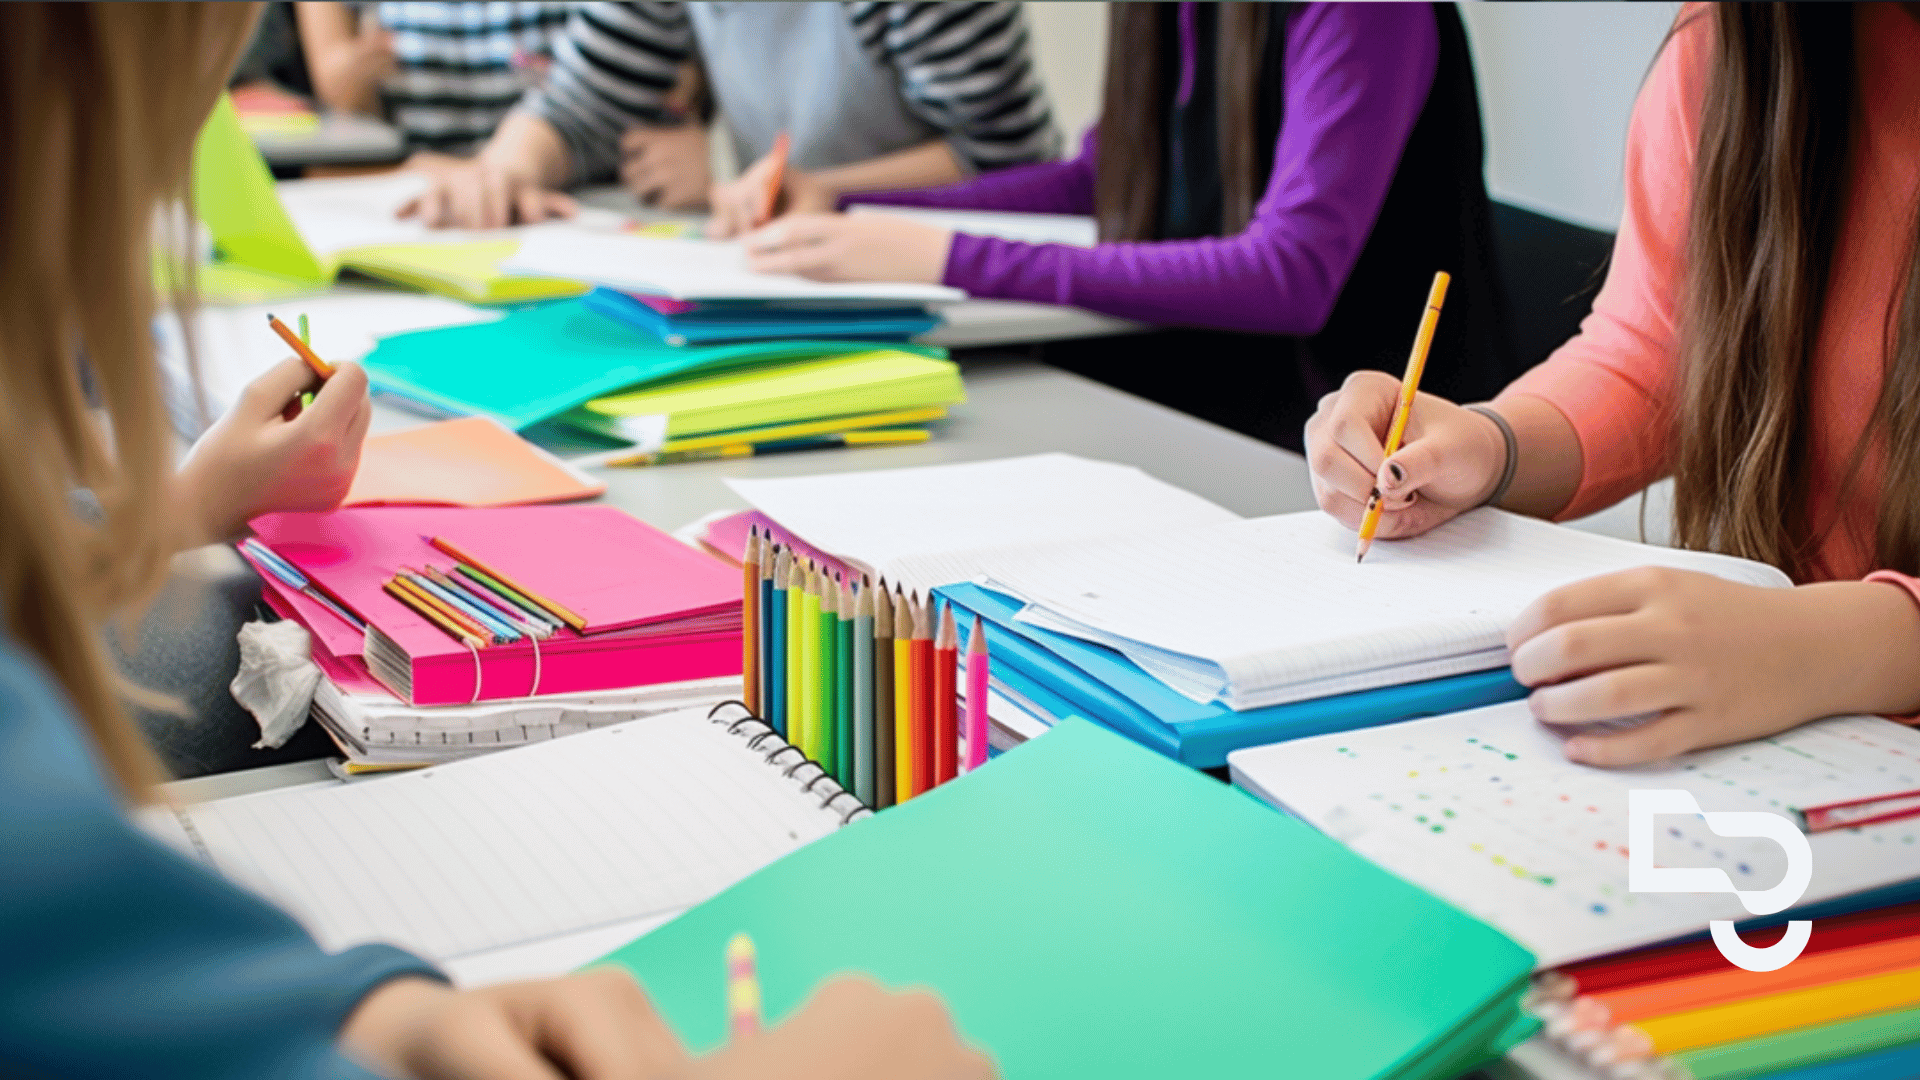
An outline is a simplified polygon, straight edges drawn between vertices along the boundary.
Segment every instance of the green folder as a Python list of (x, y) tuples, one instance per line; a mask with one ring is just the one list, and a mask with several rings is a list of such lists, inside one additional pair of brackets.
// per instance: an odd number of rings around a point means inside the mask
[(634, 971), (673, 1028), (698, 1051), (719, 1045), (726, 1033), (723, 946), (736, 931), (753, 936), (769, 1022), (778, 1023), (834, 972), (861, 971), (892, 987), (929, 986), (945, 999), (963, 1036), (992, 1055), (1008, 1079), (1274, 1076), (1340, 1078), (1453, 1076), (1491, 1057), (1512, 1032), (1533, 958), (1504, 935), (1371, 864), (1313, 829), (1091, 723), (1075, 719), (926, 795), (854, 824), (772, 865), (607, 958)]
[[(495, 322), (423, 330), (384, 338), (363, 362), (376, 389), (451, 415), (486, 415), (515, 430), (527, 427), (612, 392), (695, 373), (872, 351), (872, 342), (766, 341), (692, 347), (667, 345), (655, 336), (588, 309), (577, 299), (514, 310)], [(943, 350), (915, 346), (901, 346), (921, 355), (943, 356)]]

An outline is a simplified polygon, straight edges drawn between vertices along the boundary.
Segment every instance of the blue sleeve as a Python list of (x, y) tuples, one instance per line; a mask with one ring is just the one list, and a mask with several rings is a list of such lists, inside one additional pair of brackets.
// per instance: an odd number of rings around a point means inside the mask
[(0, 906), (0, 1074), (15, 1076), (186, 1078), (360, 1078), (372, 1075), (335, 1052), (334, 1035), (359, 1000), (378, 984), (401, 974), (438, 975), (425, 963), (388, 946), (365, 946), (329, 956), (287, 915), (137, 831), (123, 815), (71, 709), (36, 662), (0, 637)]

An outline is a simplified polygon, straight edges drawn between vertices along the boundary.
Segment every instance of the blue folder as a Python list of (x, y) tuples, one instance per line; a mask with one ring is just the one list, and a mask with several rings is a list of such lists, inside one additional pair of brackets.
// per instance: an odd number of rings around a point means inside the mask
[[(1176, 693), (1116, 651), (1080, 639), (1014, 621), (1021, 603), (971, 583), (938, 587), (933, 593), (970, 615), (979, 615), (989, 626), (991, 677), (1056, 718), (1080, 714), (1165, 755), (1200, 768), (1223, 766), (1230, 750), (1463, 710), (1520, 698), (1527, 692), (1504, 668), (1237, 712), (1219, 703), (1200, 703)], [(971, 617), (956, 619), (964, 637), (971, 630)]]
[(668, 315), (626, 293), (602, 287), (587, 294), (582, 301), (590, 309), (638, 327), (674, 346), (773, 339), (814, 338), (903, 341), (937, 327), (941, 319), (919, 307), (804, 308), (756, 304), (704, 304), (681, 314)]

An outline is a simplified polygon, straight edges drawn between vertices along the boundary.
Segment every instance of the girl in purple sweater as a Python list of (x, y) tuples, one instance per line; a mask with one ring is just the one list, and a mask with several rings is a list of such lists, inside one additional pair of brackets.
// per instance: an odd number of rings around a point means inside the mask
[(1460, 401), (1488, 397), (1517, 373), (1492, 257), (1478, 100), (1465, 35), (1452, 5), (1345, 3), (1112, 4), (1104, 111), (1075, 159), (1003, 170), (946, 188), (858, 196), (859, 201), (902, 205), (1095, 215), (1103, 242), (1092, 248), (1024, 243), (952, 232), (882, 215), (795, 214), (748, 237), (757, 269), (832, 280), (938, 280), (978, 296), (1067, 304), (1180, 329), (1047, 347), (1050, 362), (1296, 450), (1313, 404), (1352, 370), (1401, 366), (1435, 269), (1455, 278), (1425, 386)]

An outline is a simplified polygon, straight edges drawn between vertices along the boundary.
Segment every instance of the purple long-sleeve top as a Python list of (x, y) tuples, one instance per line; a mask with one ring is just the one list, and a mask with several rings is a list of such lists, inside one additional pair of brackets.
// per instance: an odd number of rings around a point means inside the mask
[[(1410, 132), (1423, 108), (1437, 67), (1438, 31), (1428, 3), (1336, 3), (1303, 4), (1287, 19), (1283, 116), (1268, 184), (1246, 229), (1236, 236), (1165, 241), (1103, 243), (1091, 248), (1025, 243), (959, 233), (954, 236), (943, 275), (945, 283), (977, 296), (1065, 304), (1146, 322), (1308, 336), (1324, 325), (1373, 227)], [(1075, 159), (999, 170), (959, 184), (934, 189), (860, 194), (849, 201), (932, 207), (1074, 214), (1092, 214), (1098, 129), (1089, 131)], [(1182, 17), (1182, 84), (1190, 84), (1194, 62), (1191, 19)]]

